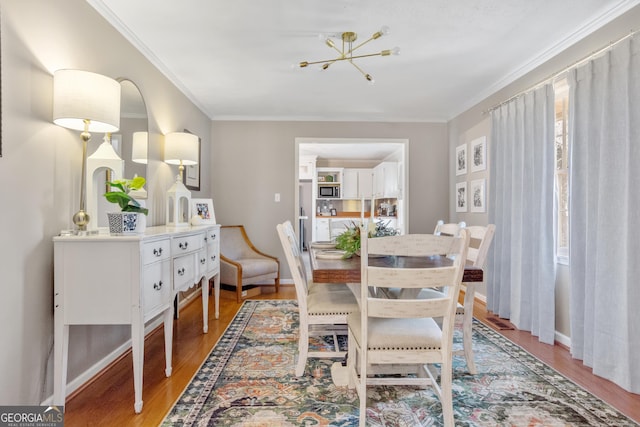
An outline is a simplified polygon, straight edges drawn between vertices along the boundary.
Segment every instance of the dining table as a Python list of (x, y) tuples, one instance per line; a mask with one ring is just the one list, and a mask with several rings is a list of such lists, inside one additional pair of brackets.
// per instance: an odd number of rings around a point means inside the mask
[[(317, 248), (311, 243), (309, 251), (312, 279), (314, 283), (361, 283), (361, 264), (359, 255), (354, 255), (348, 258), (334, 257), (316, 257), (318, 253), (322, 254), (326, 249)], [(452, 265), (452, 261), (445, 256), (428, 256), (423, 257), (413, 256), (386, 256), (384, 257), (369, 257), (369, 265), (380, 267), (425, 268), (432, 268), (448, 266)], [(462, 282), (468, 283), (483, 282), (483, 268), (466, 265), (464, 270)]]

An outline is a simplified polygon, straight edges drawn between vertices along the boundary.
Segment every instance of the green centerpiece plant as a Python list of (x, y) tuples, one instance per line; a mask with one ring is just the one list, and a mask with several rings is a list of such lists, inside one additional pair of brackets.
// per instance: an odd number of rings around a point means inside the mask
[[(359, 255), (361, 246), (360, 237), (359, 225), (352, 221), (351, 225), (346, 227), (345, 231), (336, 237), (336, 248), (345, 251), (344, 258), (348, 258), (354, 255), (354, 254)], [(379, 220), (374, 223), (370, 221), (368, 229), (368, 234), (369, 238), (399, 235), (399, 231), (389, 226), (390, 221)]]
[(131, 191), (139, 190), (143, 188), (146, 182), (145, 177), (135, 176), (134, 178), (130, 179), (115, 180), (107, 183), (112, 187), (118, 190), (107, 191), (104, 195), (107, 201), (118, 204), (120, 206), (121, 212), (134, 212), (146, 215), (148, 214), (148, 209), (144, 207), (135, 199), (130, 195)]

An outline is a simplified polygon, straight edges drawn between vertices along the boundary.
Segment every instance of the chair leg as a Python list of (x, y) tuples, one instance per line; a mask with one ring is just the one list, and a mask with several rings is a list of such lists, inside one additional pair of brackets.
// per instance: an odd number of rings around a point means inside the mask
[(236, 280), (236, 284), (237, 302), (241, 304), (242, 298), (242, 269), (238, 268)]
[(441, 365), (440, 379), (441, 395), (441, 402), (443, 414), (444, 427), (454, 427), (453, 405), (452, 400), (452, 359), (446, 359)]
[(301, 325), (300, 330), (299, 336), (298, 353), (298, 359), (295, 370), (295, 375), (298, 377), (302, 376), (304, 373), (308, 356), (309, 338), (309, 333), (308, 328)]
[(463, 327), (463, 344), (464, 354), (469, 372), (474, 376), (477, 372), (474, 359), (472, 344), (472, 333), (473, 311), (475, 285), (471, 283), (466, 284), (466, 288), (464, 302)]

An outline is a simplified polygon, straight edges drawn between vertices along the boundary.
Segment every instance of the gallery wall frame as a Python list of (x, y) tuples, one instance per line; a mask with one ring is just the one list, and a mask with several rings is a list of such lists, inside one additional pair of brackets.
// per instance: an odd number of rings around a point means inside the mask
[(466, 181), (462, 182), (456, 183), (454, 199), (456, 202), (456, 212), (467, 212), (467, 182)]
[(481, 213), (486, 212), (486, 208), (485, 179), (479, 179), (470, 181), (470, 212)]
[(467, 173), (467, 144), (462, 144), (456, 147), (455, 163), (455, 167), (456, 175), (457, 176), (463, 175)]
[(470, 144), (470, 156), (471, 154), (470, 168), (471, 172), (476, 172), (486, 170), (486, 136), (484, 136), (473, 140)]

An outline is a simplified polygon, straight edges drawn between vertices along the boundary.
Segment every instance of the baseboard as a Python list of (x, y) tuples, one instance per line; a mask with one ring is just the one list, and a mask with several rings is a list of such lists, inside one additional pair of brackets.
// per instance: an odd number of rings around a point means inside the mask
[[(102, 375), (113, 365), (128, 354), (131, 350), (132, 340), (130, 339), (119, 346), (106, 356), (71, 381), (67, 383), (65, 397), (65, 401), (70, 400)], [(163, 317), (160, 315), (147, 324), (146, 323), (144, 333), (146, 338), (152, 332), (163, 325)], [(179, 299), (179, 310), (192, 301), (200, 294), (200, 288), (196, 287), (197, 291), (191, 291), (186, 295)], [(53, 395), (49, 395), (40, 405), (47, 406), (53, 404)]]
[(555, 343), (561, 346), (567, 348), (565, 349), (570, 350), (571, 346), (571, 338), (557, 331), (556, 331), (554, 335), (554, 339)]

